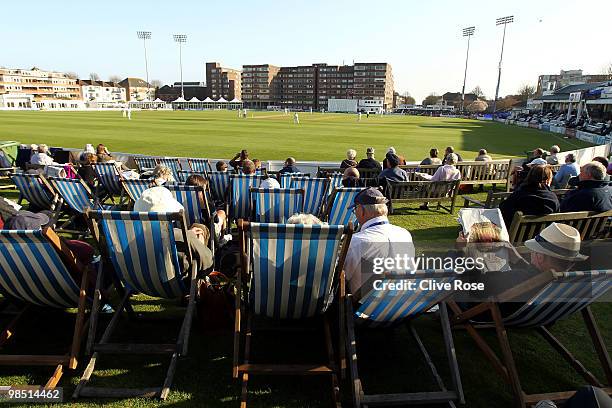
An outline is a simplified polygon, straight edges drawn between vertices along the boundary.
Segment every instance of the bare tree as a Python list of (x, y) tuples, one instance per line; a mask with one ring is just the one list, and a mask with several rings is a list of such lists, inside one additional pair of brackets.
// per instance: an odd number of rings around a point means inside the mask
[(69, 71), (71, 72), (66, 72), (66, 76), (71, 79), (78, 79), (78, 74), (74, 72), (73, 72)]
[(524, 84), (518, 91), (518, 95), (520, 95), (522, 101), (525, 101), (534, 96), (536, 92), (536, 88), (533, 86), (528, 84)]
[(93, 81), (99, 81), (100, 79), (100, 77), (97, 73), (93, 72), (89, 74), (89, 79)]
[(484, 93), (479, 85), (478, 85), (470, 92), (473, 94), (477, 96), (477, 98), (482, 99), (486, 99)]
[(608, 77), (608, 80), (612, 80), (612, 62), (610, 62), (602, 68), (602, 73)]
[(433, 92), (424, 99), (422, 104), (425, 105), (434, 105), (442, 98), (435, 93)]
[(110, 75), (108, 81), (109, 79), (109, 82), (117, 83), (121, 81), (123, 79), (120, 76), (116, 75)]
[(151, 83), (150, 83), (153, 88), (159, 88), (163, 86), (163, 84), (161, 80), (160, 80), (154, 79), (156, 80), (152, 80)]
[(412, 97), (408, 91), (405, 91), (402, 95), (402, 97), (404, 104), (414, 105), (416, 102), (414, 98), (415, 97)]

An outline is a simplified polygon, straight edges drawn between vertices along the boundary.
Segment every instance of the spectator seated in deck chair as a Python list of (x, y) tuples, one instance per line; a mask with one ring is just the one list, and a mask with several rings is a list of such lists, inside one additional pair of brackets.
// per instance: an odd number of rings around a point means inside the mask
[[(410, 232), (403, 228), (390, 224), (388, 217), (387, 200), (378, 188), (367, 188), (355, 196), (354, 202), (352, 206), (361, 229), (353, 235), (345, 261), (345, 270), (346, 278), (352, 294), (356, 295), (363, 284), (370, 278), (362, 273), (362, 259), (385, 258), (390, 258), (400, 254), (414, 258), (415, 250)], [(355, 296), (354, 300), (358, 301), (360, 296)]]
[(163, 165), (157, 165), (154, 169), (152, 175), (152, 186), (161, 186), (167, 183), (172, 183), (176, 182), (173, 173), (171, 169)]
[(222, 161), (218, 161), (215, 165), (216, 171), (223, 172), (227, 172), (228, 170), (228, 166), (226, 162)]
[[(216, 236), (220, 239), (223, 231), (227, 228), (227, 216), (224, 209), (224, 205), (220, 205), (219, 208), (215, 208), (213, 216), (214, 219), (215, 231)], [(202, 187), (206, 193), (208, 189), (208, 181), (203, 176), (196, 174), (192, 174), (186, 179), (185, 185), (189, 186), (193, 186)], [(199, 224), (195, 224), (203, 230), (208, 230), (208, 228), (204, 225)], [(205, 203), (204, 197), (200, 197), (201, 204)]]
[(92, 153), (85, 153), (82, 160), (81, 165), (77, 170), (77, 173), (92, 191), (96, 190), (95, 186), (96, 176), (93, 166), (97, 161), (97, 156)]
[[(178, 201), (176, 201), (169, 190), (163, 187), (153, 187), (143, 192), (141, 196), (134, 204), (134, 211), (141, 212), (178, 212), (184, 208)], [(208, 271), (213, 264), (212, 253), (207, 246), (207, 241), (210, 237), (208, 230), (203, 230), (200, 226), (194, 225), (187, 232), (187, 240), (193, 256), (198, 264), (198, 270), (202, 272)], [(186, 249), (181, 230), (175, 228), (175, 238), (180, 259), (184, 271), (189, 270), (188, 258), (185, 254)], [(189, 276), (184, 276), (184, 279), (189, 279)]]
[(296, 160), (292, 157), (288, 157), (284, 163), (284, 167), (280, 170), (279, 170), (278, 174), (291, 173), (300, 173), (300, 170), (295, 166)]
[[(242, 167), (244, 161), (249, 159), (249, 155), (248, 150), (244, 149), (240, 152), (235, 154), (235, 156), (229, 161), (229, 165), (236, 169), (236, 170)], [(217, 169), (219, 171), (223, 171), (218, 169)]]
[(363, 186), (358, 169), (353, 167), (346, 168), (342, 177), (342, 187), (361, 187)]

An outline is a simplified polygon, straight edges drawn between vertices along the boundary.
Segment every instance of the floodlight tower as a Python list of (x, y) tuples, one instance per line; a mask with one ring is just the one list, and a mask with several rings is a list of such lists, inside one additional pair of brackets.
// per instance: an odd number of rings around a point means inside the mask
[(461, 101), (461, 112), (465, 111), (464, 110), (465, 94), (465, 87), (467, 72), (469, 54), (470, 44), (470, 39), (473, 34), (474, 36), (475, 29), (474, 25), (471, 27), (463, 28), (462, 32), (464, 37), (468, 37), (466, 57), (463, 83)]
[(137, 35), (138, 39), (142, 39), (143, 41), (144, 50), (145, 62), (146, 80), (147, 84), (147, 97), (151, 96), (150, 95), (149, 82), (148, 63), (147, 54), (146, 44), (146, 40), (152, 39), (151, 38), (151, 32), (149, 31), (137, 31)]
[(495, 96), (493, 104), (493, 117), (495, 120), (496, 114), (496, 104), (498, 96), (501, 76), (501, 72), (503, 56), (503, 53), (505, 41), (506, 28), (507, 24), (512, 23), (515, 16), (505, 16), (507, 17), (498, 18), (496, 21), (496, 26), (503, 25), (504, 27), (502, 43), (500, 59), (498, 67), (498, 77), (496, 89)]
[(181, 92), (181, 96), (184, 100), (183, 72), (182, 67), (182, 44), (187, 42), (187, 36), (183, 34), (175, 34), (174, 36), (173, 34), (174, 41), (178, 43), (179, 45), (179, 62), (180, 70)]

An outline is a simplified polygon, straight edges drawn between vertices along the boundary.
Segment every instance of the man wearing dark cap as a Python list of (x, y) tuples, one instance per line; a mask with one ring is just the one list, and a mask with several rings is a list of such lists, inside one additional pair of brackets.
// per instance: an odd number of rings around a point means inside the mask
[[(355, 198), (352, 208), (361, 227), (360, 231), (353, 234), (348, 251), (344, 266), (345, 274), (351, 293), (356, 294), (364, 283), (372, 276), (372, 268), (368, 266), (376, 258), (394, 258), (399, 255), (414, 258), (415, 251), (411, 234), (405, 229), (391, 224), (388, 219), (387, 200), (379, 189), (371, 187), (359, 193)], [(365, 295), (371, 288), (364, 287), (360, 292)]]
[(375, 150), (373, 147), (368, 147), (366, 150), (366, 154), (367, 158), (360, 160), (357, 167), (360, 168), (377, 169), (382, 170), (382, 166), (381, 163), (374, 158)]
[(382, 171), (379, 176), (379, 185), (383, 185), (387, 181), (409, 181), (408, 175), (403, 169), (399, 168), (400, 158), (396, 154), (392, 153), (387, 153), (386, 158), (387, 168)]

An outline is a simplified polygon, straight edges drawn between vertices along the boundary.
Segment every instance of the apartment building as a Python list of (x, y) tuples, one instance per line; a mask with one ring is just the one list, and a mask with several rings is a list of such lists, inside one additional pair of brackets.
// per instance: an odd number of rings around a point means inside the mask
[(45, 71), (35, 67), (29, 70), (21, 69), (0, 68), (0, 95), (9, 94), (16, 95), (32, 95), (33, 102), (81, 100), (81, 88), (76, 79), (71, 78), (65, 73), (50, 71)]
[(79, 80), (78, 82), (81, 87), (81, 92), (83, 99), (87, 106), (92, 107), (114, 107), (123, 104), (127, 101), (126, 90), (125, 88), (114, 82), (97, 81), (89, 80)]
[(295, 109), (308, 110), (312, 108), (313, 110), (317, 109), (317, 95), (316, 90), (318, 69), (317, 65), (305, 66), (281, 67), (278, 72), (277, 92), (276, 97), (277, 104), (284, 108)]
[(235, 99), (241, 100), (241, 71), (235, 69), (223, 67), (218, 63), (214, 62), (206, 62), (206, 85), (208, 89), (208, 96), (215, 100), (223, 98), (229, 101)]
[(280, 68), (276, 66), (268, 64), (260, 64), (258, 65), (243, 65), (241, 77), (241, 87), (242, 99), (245, 107), (258, 109), (262, 109), (275, 104), (276, 100), (278, 80), (277, 76)]
[(322, 110), (322, 109), (329, 110), (328, 99), (353, 99), (355, 94), (354, 89), (354, 66), (329, 66), (325, 64), (318, 65), (317, 90), (317, 109)]
[(354, 98), (359, 99), (382, 99), (384, 109), (391, 109), (393, 106), (393, 97), (394, 87), (392, 69), (390, 64), (386, 63), (354, 63)]
[(155, 88), (149, 84), (144, 80), (140, 78), (128, 77), (118, 83), (121, 87), (125, 88), (126, 92), (127, 101), (142, 102), (150, 102), (154, 101), (155, 97)]

